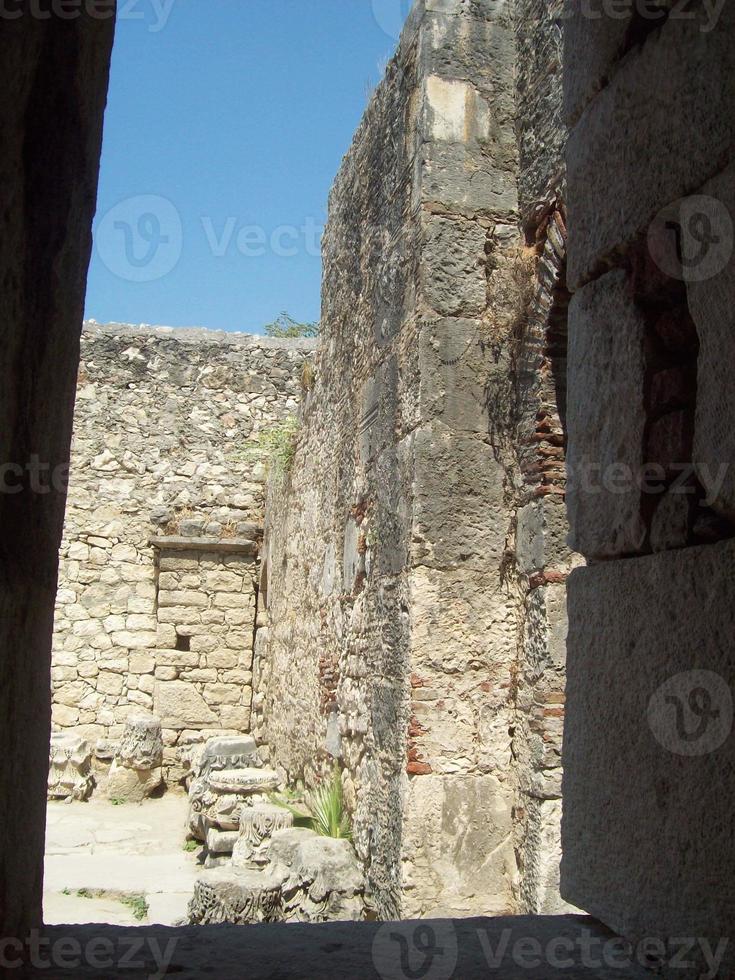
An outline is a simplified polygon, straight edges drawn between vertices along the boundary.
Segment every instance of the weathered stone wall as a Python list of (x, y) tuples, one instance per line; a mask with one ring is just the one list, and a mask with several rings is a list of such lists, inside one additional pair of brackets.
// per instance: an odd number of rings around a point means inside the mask
[(250, 717), (252, 652), (257, 586), (256, 557), (262, 529), (268, 433), (295, 411), (301, 394), (303, 365), (315, 344), (310, 341), (288, 341), (206, 331), (88, 324), (83, 332), (67, 512), (62, 546), (52, 669), (54, 728), (73, 729), (96, 744), (105, 757), (131, 711), (145, 709), (162, 717), (166, 749), (164, 764), (170, 783), (182, 775), (179, 749), (213, 730), (248, 731)]
[(515, 364), (514, 410), (516, 421), (514, 439), (519, 475), (516, 501), (515, 570), (524, 607), (524, 629), (519, 645), (514, 752), (521, 775), (516, 830), (523, 911), (551, 914), (566, 908), (559, 895), (561, 796), (561, 762), (565, 696), (566, 578), (576, 561), (567, 544), (568, 524), (565, 503), (566, 381), (568, 292), (566, 286), (566, 223), (564, 149), (566, 134), (562, 121), (562, 0), (518, 0), (516, 7), (517, 57), (517, 131), (520, 150), (519, 193), (522, 225), (526, 241), (536, 256), (535, 280), (529, 315), (522, 323)]
[[(563, 377), (565, 349), (565, 256), (560, 137), (518, 154), (518, 114), (530, 126), (560, 99), (556, 26), (540, 4), (524, 6), (520, 18), (512, 3), (436, 4), (428, 0), (415, 5), (397, 54), (363, 121), (332, 193), (325, 247), (322, 349), (316, 362), (316, 384), (304, 401), (296, 456), (290, 473), (270, 487), (262, 591), (269, 625), (256, 636), (255, 727), (289, 777), (313, 780), (339, 758), (357, 840), (380, 915), (490, 914), (527, 907), (546, 912), (558, 907), (558, 827), (565, 626), (563, 582), (572, 560), (564, 543)], [(552, 32), (553, 54), (516, 76), (516, 44), (530, 48)], [(526, 247), (519, 233), (518, 186), (530, 202)]]
[(4, 475), (22, 473), (19, 492), (0, 494), (0, 746), (2, 753), (0, 772), (0, 935), (24, 938), (40, 924), (50, 712), (49, 675), (52, 622), (64, 504), (64, 490), (39, 495), (31, 484), (26, 467), (35, 456), (53, 469), (68, 460), (75, 378), (96, 191), (113, 22), (79, 9), (76, 19), (37, 19), (28, 13), (3, 21), (0, 64), (0, 177), (3, 189), (2, 233), (0, 237), (0, 324), (0, 461)]
[[(571, 576), (567, 731), (565, 737), (563, 894), (629, 938), (707, 937), (715, 949), (731, 933), (734, 907), (732, 779), (735, 771), (732, 701), (735, 679), (732, 642), (733, 495), (732, 402), (735, 182), (735, 6), (663, 4), (656, 20), (640, 16), (587, 18), (571, 3), (566, 35), (565, 110), (569, 126), (569, 284), (574, 291), (569, 322), (569, 508), (573, 543), (592, 563)], [(732, 941), (718, 976), (732, 976)]]

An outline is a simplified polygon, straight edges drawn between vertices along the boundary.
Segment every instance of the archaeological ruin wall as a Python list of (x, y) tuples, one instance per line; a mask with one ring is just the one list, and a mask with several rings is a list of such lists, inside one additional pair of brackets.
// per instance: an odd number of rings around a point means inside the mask
[(89, 741), (102, 776), (108, 768), (127, 718), (135, 712), (153, 712), (163, 724), (165, 781), (175, 787), (187, 768), (187, 747), (217, 732), (243, 733), (249, 731), (252, 694), (252, 653), (258, 589), (257, 557), (262, 533), (268, 437), (296, 411), (301, 392), (303, 364), (311, 355), (314, 341), (284, 340), (208, 331), (87, 324), (82, 336), (70, 478), (56, 608), (52, 670), (54, 731), (73, 733)]
[[(574, 292), (569, 316), (569, 511), (573, 543), (589, 560), (589, 567), (576, 570), (569, 580), (568, 711), (565, 738), (563, 894), (629, 940), (666, 943), (673, 936), (701, 936), (726, 955), (717, 976), (733, 975), (731, 932), (735, 905), (732, 874), (734, 739), (732, 732), (734, 497), (732, 396), (735, 212), (735, 6), (663, 4), (655, 20), (630, 11), (626, 17), (587, 19), (570, 3), (566, 35), (565, 114), (569, 127), (569, 284)], [(703, 962), (690, 975), (715, 974)]]
[[(564, 707), (565, 579), (574, 561), (565, 544), (564, 383), (566, 348), (565, 226), (561, 135), (529, 141), (525, 129), (560, 108), (560, 32), (553, 5), (436, 3), (416, 4), (395, 57), (369, 108), (333, 189), (324, 249), (323, 336), (313, 388), (305, 395), (294, 463), (270, 488), (261, 594), (265, 623), (256, 638), (254, 729), (288, 777), (312, 783), (338, 762), (353, 819), (354, 836), (380, 916), (464, 915), (563, 909), (558, 889), (561, 752)], [(517, 73), (518, 50), (536, 55)]]

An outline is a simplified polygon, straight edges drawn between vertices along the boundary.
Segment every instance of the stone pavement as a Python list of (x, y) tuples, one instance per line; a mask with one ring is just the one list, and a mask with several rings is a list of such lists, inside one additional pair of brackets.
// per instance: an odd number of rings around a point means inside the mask
[(149, 907), (147, 923), (172, 926), (185, 922), (187, 904), (193, 893), (195, 879), (200, 871), (195, 854), (184, 851), (186, 835), (187, 797), (168, 793), (164, 798), (146, 801), (139, 805), (114, 805), (104, 800), (81, 803), (48, 803), (44, 890), (44, 915), (46, 923), (107, 923), (115, 925), (137, 925), (132, 910), (119, 901), (120, 896), (144, 895)]

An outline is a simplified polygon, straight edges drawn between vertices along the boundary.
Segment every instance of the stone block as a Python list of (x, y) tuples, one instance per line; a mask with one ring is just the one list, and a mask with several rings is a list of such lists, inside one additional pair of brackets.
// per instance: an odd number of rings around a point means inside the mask
[(133, 650), (141, 650), (155, 648), (158, 638), (157, 632), (138, 632), (120, 631), (112, 634), (112, 640), (116, 646)]
[(614, 271), (585, 286), (574, 296), (569, 313), (568, 396), (567, 420), (569, 445), (567, 459), (568, 478), (567, 501), (570, 526), (570, 548), (592, 558), (616, 556), (640, 550), (646, 532), (640, 512), (640, 480), (643, 468), (643, 442), (646, 419), (644, 400), (644, 357), (645, 321), (633, 303), (625, 272)]
[(204, 592), (190, 590), (168, 591), (160, 590), (158, 597), (159, 608), (166, 607), (181, 607), (190, 606), (202, 608), (207, 608), (209, 605), (209, 596)]
[(434, 216), (427, 218), (425, 233), (424, 258), (422, 266), (422, 290), (426, 303), (441, 316), (478, 316), (484, 311), (487, 301), (487, 281), (485, 267), (485, 247), (488, 233), (479, 223)]
[(164, 727), (174, 729), (210, 727), (217, 723), (217, 717), (205, 701), (192, 685), (181, 681), (160, 681), (155, 684), (154, 705), (155, 714), (161, 718)]
[(161, 787), (163, 780), (162, 770), (160, 766), (152, 770), (133, 769), (122, 765), (115, 759), (110, 769), (107, 780), (106, 792), (108, 799), (129, 803), (139, 803), (150, 796)]
[[(713, 951), (731, 931), (735, 904), (735, 863), (731, 793), (735, 772), (735, 736), (733, 732), (733, 695), (735, 683), (732, 637), (735, 631), (735, 541), (577, 569), (569, 579), (569, 632), (567, 670), (567, 701), (564, 746), (562, 895), (630, 940), (684, 936), (709, 938)], [(720, 976), (729, 976), (735, 965), (730, 948)]]
[[(611, 81), (576, 125), (570, 136), (567, 149), (569, 218), (569, 283), (577, 289), (616, 248), (633, 240), (666, 205), (699, 187), (716, 174), (735, 151), (735, 117), (720, 107), (735, 103), (735, 49), (731, 42), (735, 24), (735, 7), (725, 3), (716, 30), (702, 31), (710, 16), (701, 4), (694, 20), (674, 16), (640, 48), (631, 52)], [(641, 92), (656, 93), (652, 98), (641, 99)], [(689, 152), (680, 152), (683, 145), (689, 146)]]
[[(510, 882), (515, 864), (512, 840), (512, 792), (493, 776), (469, 776), (441, 777), (426, 775), (410, 780), (404, 820), (405, 837), (403, 848), (404, 873), (406, 877), (405, 909), (407, 915), (434, 917), (466, 914), (472, 909), (476, 894), (483, 894), (487, 914), (500, 913), (510, 902)], [(457, 832), (462, 834), (463, 845), (459, 852), (456, 847)]]
[(567, 123), (571, 125), (576, 121), (585, 107), (606, 84), (614, 71), (613, 67), (623, 51), (633, 12), (633, 5), (621, 4), (616, 16), (610, 16), (610, 6), (603, 0), (564, 0), (564, 44), (566, 69), (564, 73), (564, 115)]
[(488, 425), (488, 408), (485, 387), (492, 360), (490, 348), (484, 341), (484, 326), (478, 319), (444, 318), (436, 321), (427, 321), (422, 327), (420, 339), (420, 391), (422, 419), (427, 422), (437, 418), (453, 430), (487, 433)]
[(128, 668), (131, 673), (140, 675), (153, 673), (156, 661), (153, 656), (142, 652), (135, 652), (130, 655)]
[(546, 497), (531, 502), (518, 510), (516, 552), (519, 567), (525, 575), (548, 568), (562, 569), (568, 567), (572, 556), (567, 543), (568, 523), (566, 508), (563, 500)]
[(718, 203), (712, 215), (716, 222), (710, 233), (720, 236), (724, 250), (706, 278), (687, 281), (689, 308), (699, 336), (698, 378), (693, 457), (698, 476), (708, 493), (711, 506), (730, 519), (735, 519), (735, 414), (731, 397), (732, 379), (731, 365), (735, 362), (735, 264), (733, 260), (735, 216), (735, 166), (731, 166), (702, 189), (701, 193)]
[(106, 671), (101, 671), (96, 680), (96, 688), (98, 692), (113, 696), (118, 696), (122, 694), (123, 686), (123, 675)]

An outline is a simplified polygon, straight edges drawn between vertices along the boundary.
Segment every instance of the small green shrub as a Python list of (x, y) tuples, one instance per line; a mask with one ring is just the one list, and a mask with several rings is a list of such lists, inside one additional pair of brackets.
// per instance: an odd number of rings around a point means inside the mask
[(271, 795), (272, 802), (287, 809), (293, 814), (295, 826), (307, 827), (321, 836), (351, 840), (351, 830), (349, 816), (344, 806), (341, 777), (339, 770), (336, 766), (330, 779), (306, 795), (306, 805), (309, 812), (303, 812), (282, 795)]
[(77, 889), (77, 896), (83, 898), (87, 899), (91, 899), (94, 897), (92, 893), (89, 889), (85, 888)]
[(349, 816), (344, 807), (342, 784), (339, 770), (335, 768), (329, 782), (320, 786), (307, 796), (307, 801), (313, 817), (313, 829), (322, 836), (337, 838), (351, 839), (351, 832)]
[(267, 457), (269, 466), (276, 474), (281, 475), (289, 473), (292, 467), (296, 449), (300, 425), (298, 418), (294, 416), (289, 416), (280, 423), (263, 430), (258, 441), (258, 447)]
[(183, 850), (188, 853), (193, 852), (197, 850), (202, 846), (200, 842), (196, 840), (187, 840), (183, 846)]
[(120, 898), (120, 903), (131, 909), (134, 917), (137, 921), (141, 921), (145, 920), (148, 914), (149, 908), (147, 901), (144, 895), (140, 894), (132, 894)]
[(281, 338), (314, 338), (319, 336), (320, 332), (320, 326), (319, 322), (301, 322), (297, 321), (286, 312), (282, 312), (276, 320), (271, 323), (265, 325), (265, 334), (270, 337)]

